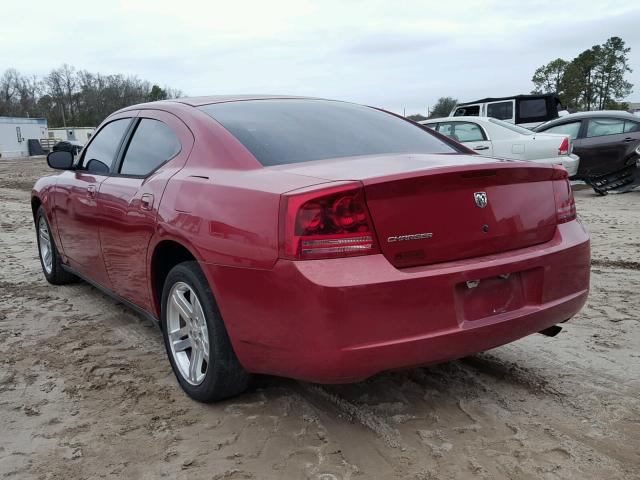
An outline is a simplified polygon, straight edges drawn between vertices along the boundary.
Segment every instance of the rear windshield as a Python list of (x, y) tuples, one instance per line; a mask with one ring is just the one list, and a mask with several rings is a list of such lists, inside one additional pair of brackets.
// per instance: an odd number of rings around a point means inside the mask
[(254, 155), (263, 166), (269, 166), (348, 156), (402, 153), (456, 153), (455, 149), (424, 129), (410, 122), (372, 108), (338, 101), (289, 99), (270, 99), (212, 104), (198, 107), (226, 128)]
[(520, 134), (525, 135), (532, 135), (533, 131), (517, 125), (507, 122), (493, 118), (488, 118), (489, 121), (496, 124), (513, 131)]

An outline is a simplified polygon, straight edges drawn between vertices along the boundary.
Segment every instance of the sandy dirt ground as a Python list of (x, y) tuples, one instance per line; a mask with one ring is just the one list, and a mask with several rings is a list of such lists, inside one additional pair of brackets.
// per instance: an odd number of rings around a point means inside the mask
[(42, 159), (0, 160), (0, 477), (26, 479), (124, 478), (245, 479), (454, 479), (477, 478), (541, 479), (640, 479), (640, 192), (600, 197), (585, 189), (576, 192), (579, 212), (591, 230), (593, 245), (592, 290), (587, 307), (553, 339), (536, 334), (504, 347), (434, 367), (380, 375), (362, 383), (343, 386), (322, 386), (272, 377), (259, 377), (249, 393), (216, 405), (202, 405), (188, 399), (179, 388), (167, 361), (160, 333), (154, 326), (85, 283), (56, 287), (47, 284), (41, 272), (29, 204), (30, 187), (39, 175), (51, 173)]

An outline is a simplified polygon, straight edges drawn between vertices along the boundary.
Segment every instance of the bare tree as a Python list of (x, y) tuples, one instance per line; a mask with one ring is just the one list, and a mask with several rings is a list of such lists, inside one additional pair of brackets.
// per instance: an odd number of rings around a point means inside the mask
[(168, 87), (161, 88), (135, 76), (113, 75), (104, 75), (83, 70), (79, 71), (69, 65), (65, 64), (60, 67), (52, 70), (41, 79), (35, 76), (28, 77), (22, 76), (16, 69), (8, 69), (0, 77), (0, 115), (11, 116), (41, 116), (47, 118), (50, 126), (95, 126), (113, 111), (138, 103), (166, 98), (175, 98), (183, 95), (181, 91)]
[(16, 105), (18, 98), (18, 86), (20, 74), (14, 69), (7, 69), (0, 78), (0, 110), (5, 116), (13, 115), (17, 109)]

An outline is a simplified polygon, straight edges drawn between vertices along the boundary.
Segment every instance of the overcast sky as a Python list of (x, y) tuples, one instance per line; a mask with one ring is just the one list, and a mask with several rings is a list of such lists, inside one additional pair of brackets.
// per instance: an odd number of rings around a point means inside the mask
[(627, 77), (636, 86), (629, 101), (640, 102), (640, 0), (486, 1), (376, 1), (228, 1), (153, 0), (135, 1), (3, 1), (0, 41), (0, 71), (11, 66), (24, 73), (41, 75), (64, 63), (94, 72), (133, 74), (152, 82), (177, 88), (189, 95), (241, 93), (278, 93), (327, 97), (380, 106), (401, 113), (424, 113), (441, 96), (453, 96), (464, 102), (487, 96), (502, 96), (530, 92), (531, 76), (537, 67), (557, 57), (568, 59), (611, 36), (621, 36), (631, 49), (630, 62), (634, 72)]

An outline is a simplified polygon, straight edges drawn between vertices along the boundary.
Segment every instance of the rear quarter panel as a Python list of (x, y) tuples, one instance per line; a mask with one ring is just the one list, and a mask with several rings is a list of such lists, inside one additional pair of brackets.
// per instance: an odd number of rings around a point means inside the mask
[(188, 246), (200, 262), (255, 268), (270, 268), (276, 261), (278, 249), (278, 219), (280, 194), (276, 192), (253, 190), (250, 186), (237, 184), (228, 172), (208, 172), (208, 176), (200, 172), (196, 176), (188, 169), (180, 172), (167, 185), (159, 211), (160, 234), (156, 237), (156, 243), (165, 239), (173, 239)]
[(508, 158), (520, 160), (536, 160), (550, 158), (557, 156), (558, 149), (562, 140), (562, 136), (557, 136), (536, 134), (531, 136), (519, 135), (516, 137), (494, 141), (494, 155), (498, 157)]
[(506, 139), (502, 140), (492, 141), (493, 147), (493, 156), (500, 158), (505, 158), (517, 160), (523, 160), (527, 159), (527, 151), (530, 147), (528, 144), (518, 139)]
[(528, 159), (528, 153), (530, 149), (529, 140), (524, 136), (511, 131), (503, 127), (487, 121), (481, 124), (491, 141), (493, 149), (492, 157), (505, 158), (517, 160), (524, 160)]
[(532, 140), (529, 154), (527, 155), (527, 159), (531, 160), (544, 159), (558, 157), (558, 151), (563, 139), (563, 135), (537, 134), (531, 136)]
[(623, 142), (626, 134), (612, 135), (581, 138), (574, 149), (581, 159), (581, 164), (580, 169), (582, 174), (587, 175), (599, 175), (611, 172), (620, 169), (624, 167), (624, 151), (625, 145)]
[(286, 191), (326, 182), (326, 180), (263, 168), (251, 154), (226, 130), (202, 112), (191, 109), (192, 118), (188, 120), (196, 141), (186, 166), (171, 179), (167, 185), (158, 212), (159, 229), (153, 244), (166, 239), (176, 240), (188, 247), (200, 262), (232, 266), (265, 269), (272, 268), (278, 256), (278, 227), (280, 195)]
[(625, 154), (625, 158), (628, 159), (634, 156), (638, 156), (638, 150), (640, 146), (640, 131), (634, 132), (627, 133), (625, 139), (630, 138), (634, 140), (626, 143), (627, 146)]

